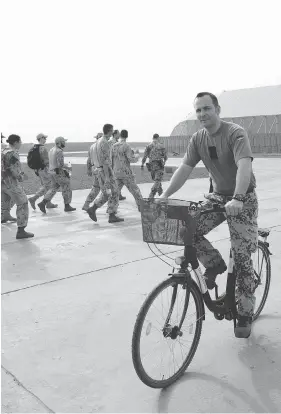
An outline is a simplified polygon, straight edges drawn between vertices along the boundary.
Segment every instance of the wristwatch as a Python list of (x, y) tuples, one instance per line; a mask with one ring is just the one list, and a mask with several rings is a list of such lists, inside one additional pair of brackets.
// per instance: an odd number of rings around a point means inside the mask
[(243, 194), (236, 194), (231, 198), (236, 200), (244, 203), (245, 199), (246, 196)]

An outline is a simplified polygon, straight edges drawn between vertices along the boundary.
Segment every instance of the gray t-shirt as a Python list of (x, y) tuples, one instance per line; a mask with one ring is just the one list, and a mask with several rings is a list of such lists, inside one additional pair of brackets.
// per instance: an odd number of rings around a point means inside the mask
[[(250, 157), (253, 161), (253, 157), (248, 136), (246, 132), (241, 126), (229, 122), (221, 121), (221, 125), (218, 131), (214, 134), (210, 135), (205, 128), (196, 132), (192, 137), (189, 144), (184, 158), (183, 163), (194, 168), (201, 159), (213, 180), (214, 192), (225, 195), (233, 196), (236, 184), (237, 163), (240, 159)], [(248, 192), (252, 191), (256, 186), (255, 176), (252, 171)], [(215, 147), (218, 159), (212, 159), (209, 152), (209, 147)]]

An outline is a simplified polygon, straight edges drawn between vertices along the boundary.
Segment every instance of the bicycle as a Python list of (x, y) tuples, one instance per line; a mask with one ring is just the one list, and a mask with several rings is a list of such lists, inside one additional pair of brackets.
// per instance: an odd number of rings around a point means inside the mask
[[(196, 230), (196, 219), (202, 214), (209, 214), (215, 212), (225, 213), (225, 208), (215, 203), (212, 209), (201, 211), (201, 202), (183, 202), (179, 200), (169, 200), (165, 207), (154, 204), (154, 211), (149, 211), (154, 202), (143, 199), (143, 205), (149, 206), (146, 211), (142, 208), (143, 239), (147, 242), (166, 244), (183, 244), (182, 235), (182, 230), (189, 229), (189, 239), (184, 241), (185, 245), (185, 255), (176, 258), (175, 263), (180, 267), (176, 273), (173, 267), (173, 272), (168, 274), (169, 278), (159, 283), (147, 297), (138, 314), (134, 328), (132, 342), (132, 357), (135, 370), (141, 381), (148, 386), (154, 388), (165, 388), (169, 386), (182, 376), (193, 359), (200, 340), (203, 322), (205, 318), (205, 306), (212, 312), (217, 320), (233, 320), (235, 329), (237, 316), (236, 278), (235, 267), (230, 249), (226, 290), (224, 294), (219, 295), (217, 284), (215, 288), (215, 299), (212, 300), (196, 255), (196, 248), (192, 245), (193, 236)], [(268, 295), (271, 278), (271, 269), (269, 245), (267, 238), (271, 231), (267, 229), (258, 229), (259, 239), (256, 254), (258, 260), (257, 265), (253, 263), (255, 275), (255, 296), (257, 289), (263, 285), (262, 265), (265, 264), (265, 276), (264, 289), (259, 303), (254, 312), (253, 321), (257, 319), (264, 307)], [(147, 368), (141, 351), (146, 349), (144, 340), (154, 334), (161, 338), (156, 343), (156, 356), (152, 358), (152, 363), (148, 363)], [(160, 364), (160, 373), (154, 374), (155, 366), (159, 358), (159, 347), (164, 341), (166, 351), (171, 351), (173, 368), (169, 366), (168, 371), (164, 369), (165, 358), (162, 354)], [(185, 327), (186, 317), (192, 301), (195, 306), (195, 320)], [(168, 311), (164, 314), (163, 303), (163, 297), (161, 297), (160, 311), (155, 302), (164, 291), (168, 300)], [(148, 321), (145, 325), (146, 317), (150, 311), (156, 315), (155, 323), (151, 321), (152, 317), (148, 317)], [(180, 365), (176, 358), (175, 349), (177, 344), (182, 361)], [(189, 338), (192, 334), (193, 338), (187, 356), (182, 355), (188, 347)], [(182, 308), (179, 312), (179, 304), (175, 301), (180, 297)], [(191, 277), (191, 272), (195, 275), (195, 279)], [(146, 358), (152, 353), (148, 353)]]

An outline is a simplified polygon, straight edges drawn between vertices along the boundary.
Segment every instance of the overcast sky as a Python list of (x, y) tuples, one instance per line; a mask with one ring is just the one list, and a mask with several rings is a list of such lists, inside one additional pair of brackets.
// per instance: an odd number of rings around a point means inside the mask
[(104, 123), (112, 123), (117, 129), (128, 129), (130, 141), (146, 141), (151, 139), (153, 133), (169, 135), (176, 124), (183, 120), (192, 109), (192, 101), (197, 92), (207, 90), (216, 93), (226, 90), (276, 84), (281, 83), (281, 47), (280, 32), (281, 0), (254, 1), (250, 0), (203, 0), (197, 1), (181, 0), (80, 0), (16, 1), (10, 0), (1, 3), (1, 31), (2, 47), (1, 106), (2, 132), (6, 135), (17, 133), (21, 135), (24, 142), (32, 142), (38, 132), (45, 132), (52, 139), (60, 134), (72, 141), (91, 141), (94, 134), (101, 130)]

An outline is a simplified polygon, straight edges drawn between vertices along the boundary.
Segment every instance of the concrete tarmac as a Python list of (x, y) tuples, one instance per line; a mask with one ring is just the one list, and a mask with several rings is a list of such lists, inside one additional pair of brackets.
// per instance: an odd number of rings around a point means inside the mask
[[(121, 192), (128, 198), (120, 204), (119, 215), (125, 218), (124, 223), (108, 224), (105, 206), (98, 213), (98, 223), (92, 222), (81, 208), (89, 190), (74, 191), (72, 204), (78, 209), (73, 213), (64, 213), (61, 194), (57, 194), (54, 200), (60, 207), (45, 214), (31, 211), (28, 229), (36, 234), (33, 240), (15, 241), (16, 224), (2, 225), (2, 412), (12, 413), (43, 412), (85, 413), (94, 412), (273, 412), (281, 412), (281, 275), (281, 160), (260, 158), (253, 161), (258, 187), (257, 191), (260, 203), (259, 227), (271, 227), (270, 243), (272, 270), (272, 281), (268, 299), (262, 315), (253, 326), (251, 338), (245, 340), (234, 338), (232, 322), (215, 320), (208, 310), (199, 346), (192, 362), (182, 379), (165, 391), (150, 389), (141, 382), (134, 371), (131, 355), (131, 339), (136, 316), (147, 294), (161, 281), (166, 278), (171, 267), (156, 258), (143, 241), (140, 217), (132, 197), (126, 189)], [(208, 189), (208, 179), (192, 179), (173, 198), (199, 201)], [(228, 229), (225, 223), (210, 233), (208, 237), (227, 259), (229, 250)], [(157, 246), (172, 258), (182, 250), (180, 246)], [(148, 196), (151, 184), (141, 184), (140, 188), (144, 196)], [(221, 275), (219, 285), (225, 283)], [(162, 257), (172, 265), (173, 261)]]

